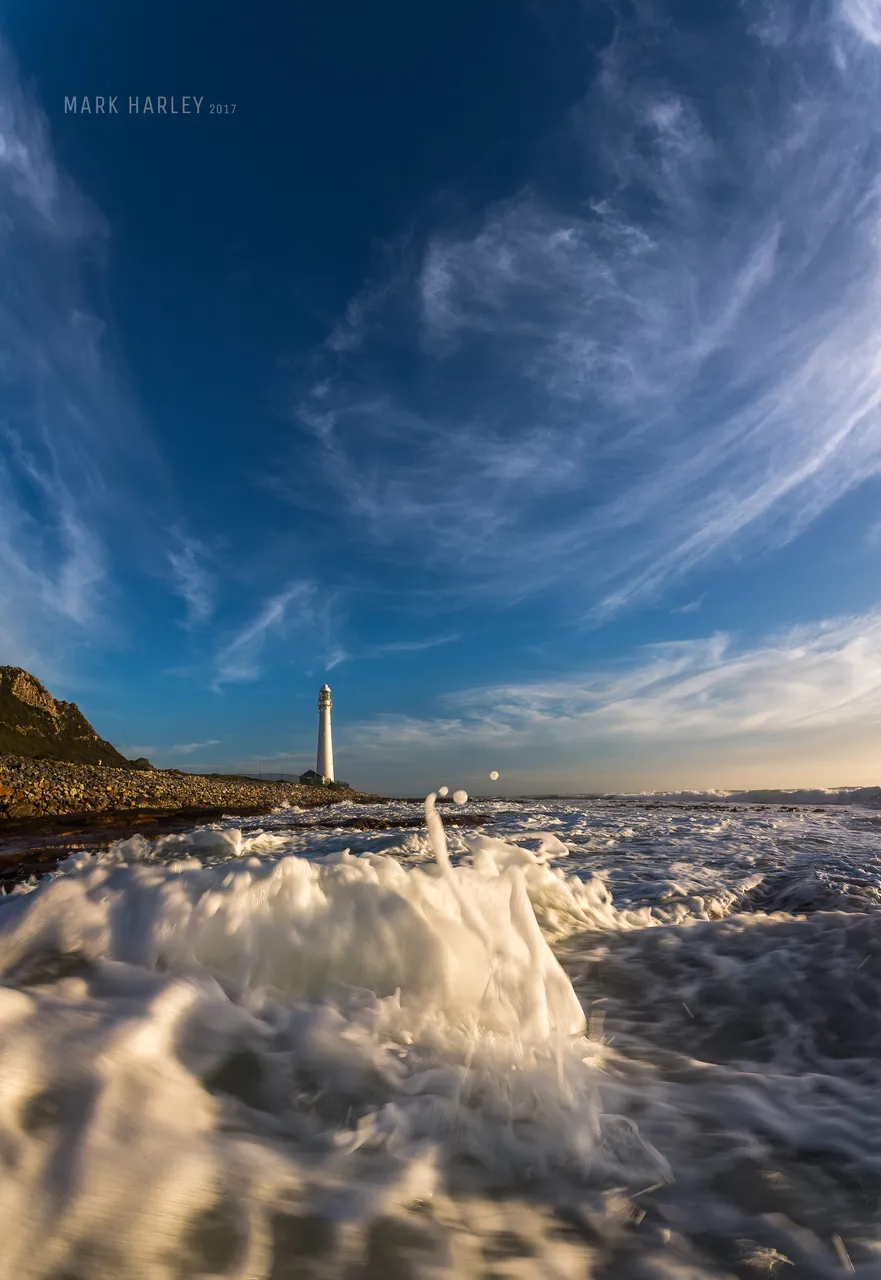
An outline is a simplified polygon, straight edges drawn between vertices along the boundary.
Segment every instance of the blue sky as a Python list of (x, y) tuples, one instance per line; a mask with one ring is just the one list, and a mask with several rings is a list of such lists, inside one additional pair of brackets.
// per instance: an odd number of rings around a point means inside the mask
[[(749, 0), (725, 6), (657, 0), (448, 0), (443, 6), (134, 1), (5, 0), (0, 18), (0, 660), (30, 668), (59, 696), (75, 699), (105, 737), (162, 765), (301, 769), (314, 763), (317, 688), (332, 684), (338, 774), (371, 789), (414, 792), (440, 783), (525, 790), (877, 783), (881, 769), (881, 0)], [(65, 113), (65, 99), (117, 95), (118, 115)], [(129, 98), (177, 99), (178, 115), (130, 114)]]

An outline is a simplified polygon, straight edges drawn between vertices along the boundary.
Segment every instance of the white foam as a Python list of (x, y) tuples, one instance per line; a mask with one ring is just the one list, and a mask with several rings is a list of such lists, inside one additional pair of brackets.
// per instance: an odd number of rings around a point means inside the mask
[(702, 802), (813, 805), (835, 804), (881, 806), (881, 787), (876, 786), (860, 787), (841, 787), (829, 788), (718, 790), (694, 791), (661, 791), (637, 793), (614, 793), (623, 798), (634, 800), (664, 801), (685, 803)]
[[(72, 1274), (86, 1256), (90, 1274), (159, 1275), (161, 1257), (185, 1258), (195, 1223), (211, 1223), (235, 1239), (236, 1275), (268, 1275), (268, 1216), (293, 1195), (339, 1220), (362, 1222), (433, 1193), (440, 1172), (466, 1157), (497, 1178), (628, 1168), (655, 1175), (664, 1163), (601, 1111), (600, 1082), (578, 997), (537, 924), (527, 876), (550, 872), (541, 857), (482, 846), (473, 865), (452, 866), (432, 796), (425, 808), (437, 863), (406, 868), (389, 856), (339, 851), (317, 862), (294, 856), (256, 857), (284, 840), (280, 834), (209, 829), (147, 843), (138, 836), (97, 857), (76, 856), (59, 876), (0, 905), (0, 1036), (5, 1067), (0, 1082), (0, 1149), (15, 1152), (15, 1188), (0, 1249), (5, 1274), (25, 1275), (36, 1257), (42, 1268)], [(64, 1182), (63, 1211), (57, 1199), (58, 1178)]]
[[(616, 1274), (717, 1275), (740, 1267), (746, 1240), (756, 1258), (784, 1256), (811, 1274), (832, 1276), (838, 1259), (827, 1243), (836, 1234), (860, 1273), (873, 1274), (874, 1207), (851, 1190), (881, 1176), (881, 1029), (876, 994), (881, 955), (876, 816), (842, 805), (825, 814), (746, 811), (731, 815), (611, 802), (486, 803), (493, 828), (445, 831), (431, 796), (423, 825), (403, 802), (384, 811), (413, 829), (379, 831), (325, 830), (288, 811), (71, 857), (56, 877), (0, 901), (0, 1186), (5, 1194), (0, 1273), (24, 1277), (273, 1276), (297, 1272), (483, 1276), (502, 1239), (511, 1276), (584, 1275), (591, 1260)], [(296, 1257), (304, 1230), (327, 1232), (326, 1252), (310, 1260)], [(582, 1225), (563, 1241), (555, 1206)]]

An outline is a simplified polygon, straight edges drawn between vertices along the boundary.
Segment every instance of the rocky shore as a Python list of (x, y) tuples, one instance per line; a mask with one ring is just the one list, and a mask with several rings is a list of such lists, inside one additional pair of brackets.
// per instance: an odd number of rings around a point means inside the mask
[(144, 770), (69, 763), (0, 755), (0, 832), (17, 820), (137, 810), (188, 810), (265, 811), (284, 803), (308, 807), (350, 800), (373, 801), (381, 798), (350, 790), (303, 786), (298, 784), (182, 774), (176, 771)]

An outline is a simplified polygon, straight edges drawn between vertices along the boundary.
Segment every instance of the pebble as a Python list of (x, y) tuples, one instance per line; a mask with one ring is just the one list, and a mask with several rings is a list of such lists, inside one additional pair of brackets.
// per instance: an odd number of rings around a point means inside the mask
[(310, 787), (290, 783), (203, 777), (162, 770), (133, 770), (0, 755), (0, 824), (7, 819), (134, 809), (213, 808), (224, 806), (279, 805), (284, 803), (311, 805), (361, 797), (362, 793), (334, 788)]

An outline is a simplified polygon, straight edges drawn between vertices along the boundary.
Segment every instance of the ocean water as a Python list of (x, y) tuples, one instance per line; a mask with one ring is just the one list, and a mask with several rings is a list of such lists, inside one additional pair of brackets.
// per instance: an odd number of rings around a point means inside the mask
[(334, 809), (340, 821), (364, 814), (413, 825), (366, 831), (321, 826), (328, 812), (284, 808), (269, 816), (76, 854), (42, 882), (21, 886), (0, 903), (0, 1275), (65, 1280), (207, 1277), (392, 1280), (420, 1277), (526, 1278), (881, 1277), (881, 814), (873, 792), (469, 802), (440, 812), (489, 815), (484, 825), (443, 829), (437, 811), (407, 804)]

